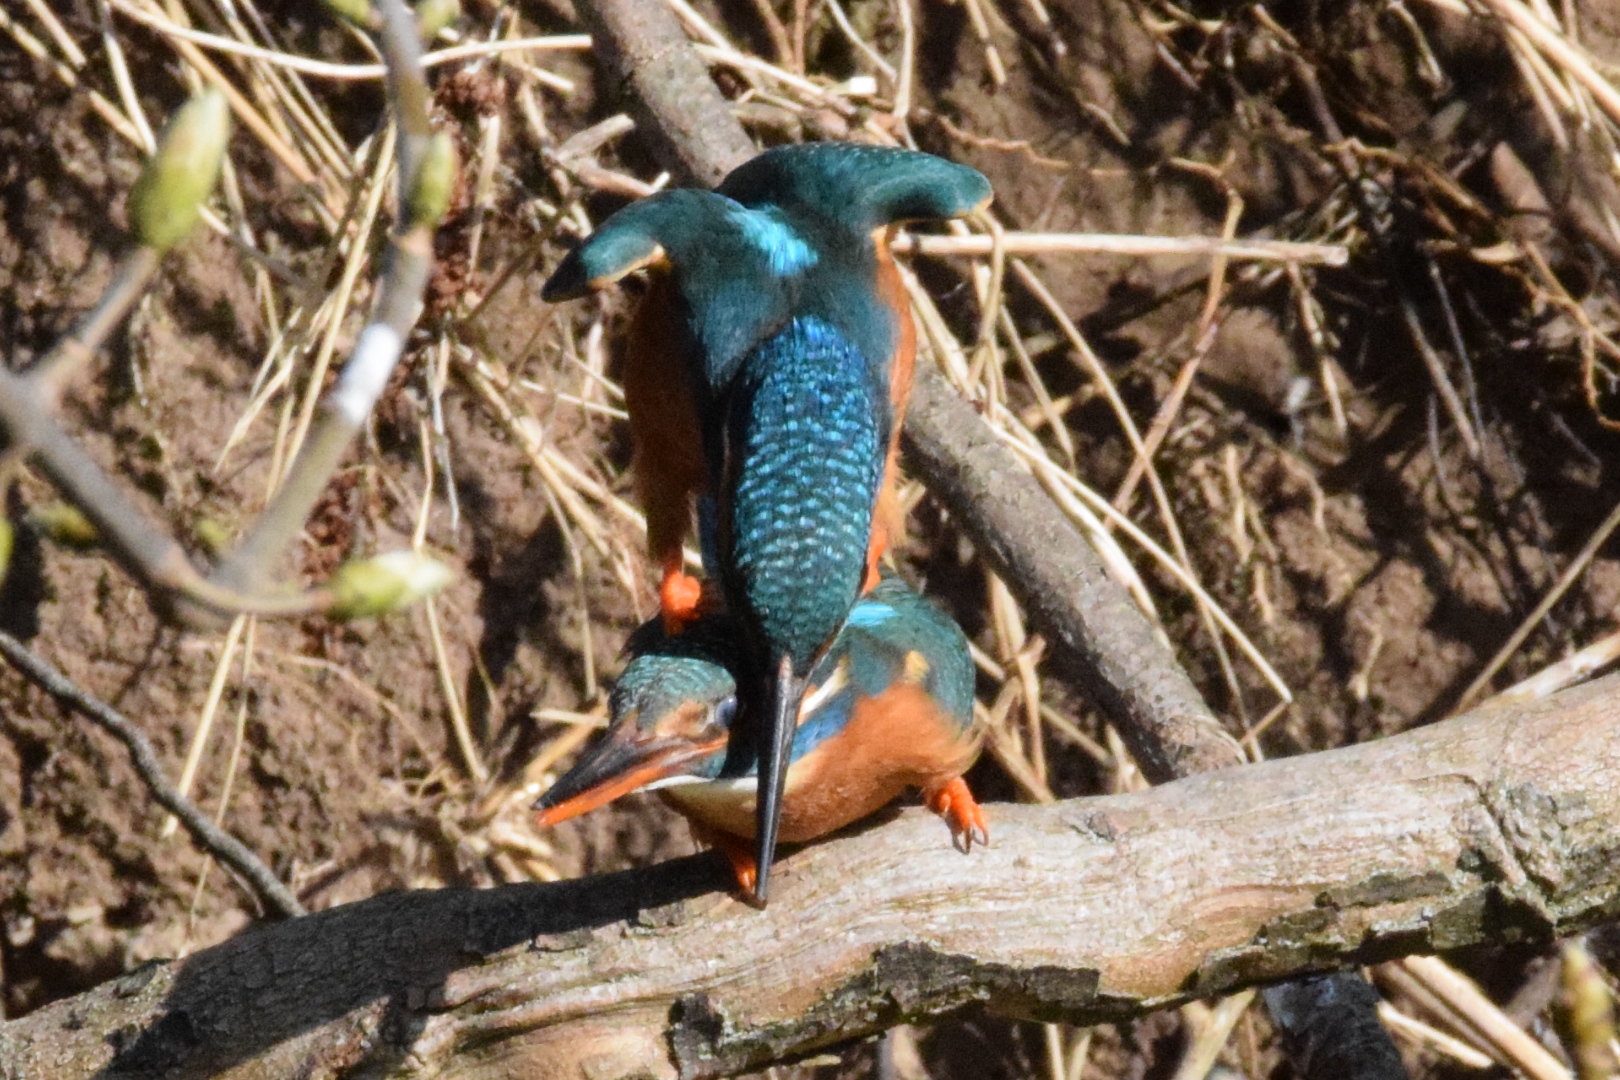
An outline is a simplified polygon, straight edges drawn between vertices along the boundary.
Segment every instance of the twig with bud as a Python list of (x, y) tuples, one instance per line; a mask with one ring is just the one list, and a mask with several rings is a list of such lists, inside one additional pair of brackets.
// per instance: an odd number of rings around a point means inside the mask
[(191, 233), (219, 176), (230, 131), (230, 109), (219, 91), (203, 90), (176, 113), (130, 196), (131, 249), (93, 312), (43, 359), (22, 375), (0, 367), (0, 428), (6, 438), (6, 464), (25, 456), (34, 460), (109, 553), (145, 587), (160, 611), (185, 623), (202, 624), (230, 615), (364, 617), (393, 611), (443, 587), (450, 575), (443, 566), (417, 553), (392, 553), (341, 568), (331, 581), (309, 590), (275, 587), (269, 569), (299, 531), (392, 376), (421, 308), (421, 297), (432, 268), (432, 233), (447, 207), (457, 168), (449, 137), (432, 131), (417, 22), (401, 0), (378, 0), (375, 24), (388, 73), (387, 87), (395, 112), (401, 219), (391, 236), (376, 306), (336, 384), (323, 401), (311, 434), (274, 498), (240, 544), (204, 577), (178, 542), (143, 511), (64, 430), (51, 411), (64, 381), (89, 360), (144, 291), (167, 252)]

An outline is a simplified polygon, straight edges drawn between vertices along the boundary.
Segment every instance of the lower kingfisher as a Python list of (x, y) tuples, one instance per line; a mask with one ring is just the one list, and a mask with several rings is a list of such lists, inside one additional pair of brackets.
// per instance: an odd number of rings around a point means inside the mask
[[(886, 577), (856, 605), (836, 639), (814, 668), (794, 738), (782, 806), (780, 838), (793, 843), (817, 839), (881, 808), (909, 787), (918, 787), (965, 848), (988, 841), (987, 820), (961, 777), (978, 755), (979, 738), (972, 721), (973, 669), (965, 638), (954, 622), (896, 578)], [(758, 759), (738, 728), (737, 670), (742, 650), (735, 623), (726, 615), (705, 615), (674, 637), (655, 619), (630, 639), (634, 657), (614, 687), (609, 731), (536, 803), (539, 825), (553, 825), (638, 789), (654, 789), (691, 822), (697, 839), (726, 853), (744, 893), (755, 893), (758, 871), (753, 850)]]
[(915, 334), (904, 287), (889, 251), (889, 236), (902, 221), (959, 217), (987, 204), (990, 185), (977, 171), (914, 151), (841, 143), (819, 143), (768, 150), (728, 175), (717, 194), (688, 191), (656, 195), (613, 216), (561, 264), (541, 293), (548, 300), (572, 297), (651, 266), (655, 278), (633, 321), (623, 367), (626, 398), (637, 443), (635, 472), (648, 517), (649, 546), (663, 571), (659, 597), (667, 631), (676, 632), (696, 617), (702, 588), (681, 572), (681, 545), (695, 494), (712, 510), (714, 546), (704, 551), (747, 646), (736, 668), (745, 725), (752, 729), (764, 790), (757, 802), (757, 900), (765, 901), (794, 724), (811, 672), (861, 595), (877, 582), (877, 563), (899, 517), (893, 494), (894, 459), (914, 362)]

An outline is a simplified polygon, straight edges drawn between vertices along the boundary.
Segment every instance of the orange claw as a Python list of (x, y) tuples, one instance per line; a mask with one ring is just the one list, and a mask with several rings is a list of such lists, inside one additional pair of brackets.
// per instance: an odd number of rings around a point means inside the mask
[(696, 578), (685, 574), (677, 568), (672, 571), (666, 570), (660, 586), (660, 606), (665, 632), (671, 636), (678, 635), (698, 617), (703, 597), (702, 583)]
[(929, 808), (946, 819), (955, 840), (960, 839), (963, 851), (970, 850), (974, 842), (987, 846), (989, 841), (987, 819), (963, 778), (957, 776), (938, 789), (926, 794), (926, 802)]
[(751, 842), (720, 831), (706, 828), (692, 821), (691, 826), (694, 837), (698, 843), (719, 850), (727, 858), (741, 892), (745, 898), (751, 898), (754, 894), (757, 877), (757, 867)]

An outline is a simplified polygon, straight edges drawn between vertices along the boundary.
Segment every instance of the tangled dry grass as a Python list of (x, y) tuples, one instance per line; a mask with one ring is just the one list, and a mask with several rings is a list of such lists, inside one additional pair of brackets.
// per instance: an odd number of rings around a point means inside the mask
[[(991, 216), (905, 245), (924, 350), (1030, 469), (1153, 619), (1252, 756), (1290, 754), (1387, 734), (1449, 714), (1558, 661), (1587, 672), (1614, 660), (1620, 568), (1604, 547), (1620, 520), (1620, 487), (1607, 463), (1620, 442), (1616, 189), (1620, 20), (1521, 0), (1360, 3), (1338, 12), (1120, 0), (880, 0), (671, 6), (757, 138), (834, 137), (911, 144), (978, 165), (998, 189)], [(297, 548), (296, 573), (317, 582), (348, 554), (404, 545), (434, 552), (459, 568), (459, 584), (413, 613), (369, 627), (238, 619), (221, 635), (174, 635), (104, 559), (22, 540), (0, 599), (0, 624), (146, 727), (186, 789), (273, 865), (312, 908), (394, 887), (559, 878), (687, 850), (682, 832), (645, 802), (545, 837), (528, 825), (527, 804), (598, 726), (623, 634), (655, 604), (624, 472), (628, 457), (612, 354), (626, 301), (554, 312), (536, 294), (564, 245), (617, 206), (666, 184), (595, 68), (567, 3), (478, 3), (430, 43), (435, 106), (463, 161), (423, 319), (362, 447), (330, 487)], [(103, 362), (68, 394), (69, 426), (181, 536), (236, 530), (266, 503), (372, 302), (393, 162), (369, 40), (297, 4), (29, 0), (1, 13), (4, 341), (13, 366), (41, 353), (101, 291), (117, 250), (121, 202), (160, 117), (198, 85), (225, 89), (240, 128), (207, 231), (176, 256)], [(142, 961), (219, 941), (254, 915), (252, 898), (171, 834), (109, 742), (65, 723), (37, 692), (8, 676), (0, 742), (4, 1009), (15, 1016)], [(974, 636), (990, 758), (971, 779), (993, 798), (1045, 800), (1139, 783), (1118, 737), (1042, 669), (1043, 642), (947, 517), (914, 482), (904, 565)], [(1141, 1076), (1214, 1061), (1256, 1077), (1279, 1061), (1263, 1019), (1235, 1000), (1111, 1031), (1018, 1028), (980, 1017), (852, 1050), (827, 1075), (861, 1071), (876, 1053), (899, 1075)], [(1446, 1075), (1502, 1061), (1538, 1077), (1564, 1066), (1538, 1042), (1501, 1034), (1538, 1025), (1552, 994), (1543, 958), (1509, 949), (1472, 958), (1472, 973), (1500, 1003), (1412, 963), (1383, 970), (1391, 1020), (1418, 1075)], [(55, 498), (37, 476), (12, 472), (12, 516)]]

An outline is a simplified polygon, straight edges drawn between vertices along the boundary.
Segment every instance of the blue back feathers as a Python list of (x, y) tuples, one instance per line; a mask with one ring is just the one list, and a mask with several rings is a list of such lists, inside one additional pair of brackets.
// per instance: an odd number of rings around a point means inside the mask
[(818, 263), (804, 270), (793, 312), (814, 315), (838, 327), (883, 380), (898, 343), (898, 316), (876, 291), (878, 260), (873, 231), (908, 220), (954, 218), (968, 213), (989, 200), (989, 182), (975, 170), (926, 154), (902, 149), (841, 142), (823, 142), (783, 146), (766, 151), (730, 172), (717, 190), (748, 208), (770, 208), (782, 214), (822, 254)]
[(795, 673), (802, 676), (838, 630), (859, 595), (888, 439), (886, 389), (875, 388), (865, 359), (835, 328), (818, 318), (797, 318), (744, 359), (733, 391), (724, 434), (727, 501), (722, 503), (721, 540), (727, 597), (773, 666), (783, 654), (792, 658)]

